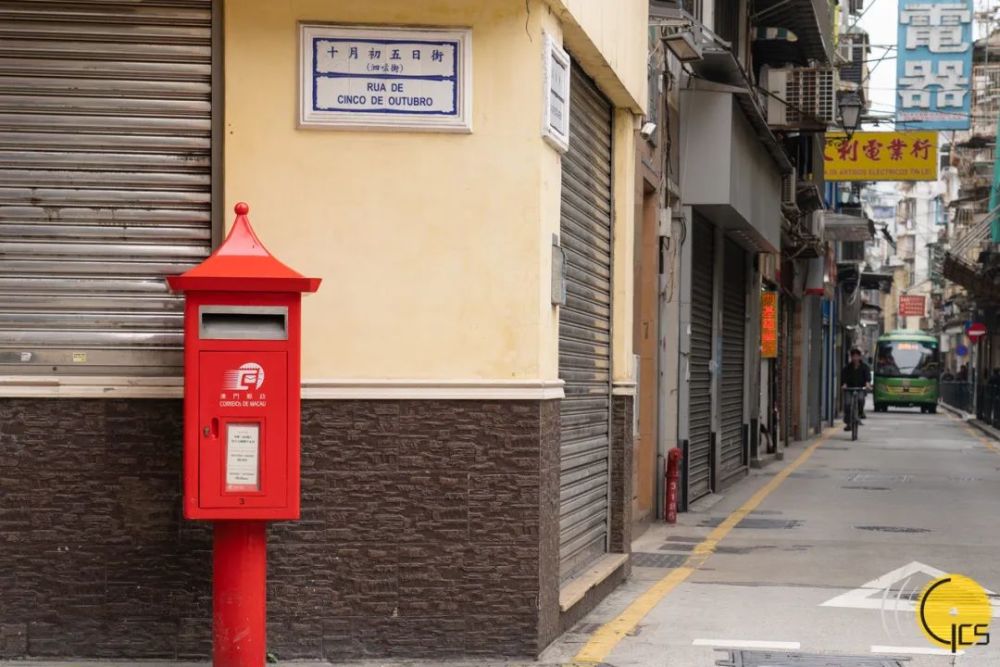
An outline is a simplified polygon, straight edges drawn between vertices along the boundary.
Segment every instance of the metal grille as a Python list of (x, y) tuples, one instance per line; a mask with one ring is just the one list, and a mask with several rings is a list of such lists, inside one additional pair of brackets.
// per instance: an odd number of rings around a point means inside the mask
[(731, 44), (733, 53), (740, 54), (740, 46), (739, 42), (740, 32), (740, 22), (743, 15), (740, 9), (740, 3), (723, 2), (715, 4), (715, 31), (718, 36)]
[(161, 0), (155, 3), (90, 2), (3, 2), (0, 8), (0, 373), (92, 373), (181, 374), (182, 301), (168, 294), (162, 277), (188, 269), (208, 255), (211, 243), (211, 176), (212, 0)]
[(731, 240), (726, 240), (724, 254), (722, 348), (722, 371), (720, 381), (720, 408), (721, 422), (720, 445), (720, 489), (741, 477), (746, 471), (747, 458), (744, 451), (743, 433), (745, 321), (746, 313), (746, 280), (745, 251)]
[(566, 252), (567, 302), (560, 308), (559, 353), (559, 372), (566, 386), (561, 408), (560, 556), (562, 578), (566, 578), (606, 551), (608, 530), (610, 392), (612, 197), (612, 106), (574, 64), (571, 76), (570, 111), (570, 146), (562, 161), (561, 243)]
[(834, 69), (808, 68), (793, 68), (788, 71), (785, 98), (787, 103), (786, 114), (786, 123), (791, 126), (820, 123), (835, 124), (837, 110), (836, 101), (837, 75)]
[(696, 216), (693, 232), (691, 310), (689, 409), (688, 498), (690, 503), (712, 492), (711, 470), (712, 466), (711, 384), (710, 366), (712, 350), (714, 238), (712, 226)]
[(978, 135), (995, 136), (997, 118), (1000, 113), (1000, 64), (982, 64), (973, 66), (972, 95), (972, 135)]

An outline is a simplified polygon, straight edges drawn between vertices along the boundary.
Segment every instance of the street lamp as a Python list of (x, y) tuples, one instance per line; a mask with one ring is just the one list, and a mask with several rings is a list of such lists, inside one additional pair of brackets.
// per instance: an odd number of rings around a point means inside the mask
[(850, 140), (860, 124), (862, 109), (862, 105), (860, 100), (856, 93), (849, 93), (842, 96), (838, 102), (841, 124), (847, 136), (847, 140)]

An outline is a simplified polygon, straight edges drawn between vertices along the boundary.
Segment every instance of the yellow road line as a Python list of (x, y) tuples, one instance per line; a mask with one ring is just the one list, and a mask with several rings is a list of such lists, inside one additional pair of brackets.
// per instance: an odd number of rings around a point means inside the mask
[(726, 537), (732, 529), (779, 487), (788, 476), (806, 462), (812, 455), (837, 429), (828, 429), (818, 440), (803, 451), (798, 458), (787, 466), (709, 533), (707, 537), (694, 548), (692, 554), (683, 565), (673, 570), (634, 600), (620, 615), (597, 630), (574, 657), (573, 664), (598, 664), (604, 661), (622, 639), (632, 633), (644, 617), (672, 591), (702, 566), (715, 550), (720, 541)]

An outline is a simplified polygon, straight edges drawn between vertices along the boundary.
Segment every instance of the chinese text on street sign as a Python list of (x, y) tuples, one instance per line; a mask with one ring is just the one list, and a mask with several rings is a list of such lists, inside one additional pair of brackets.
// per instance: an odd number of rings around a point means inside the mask
[(901, 295), (899, 299), (899, 310), (898, 314), (901, 316), (912, 316), (923, 317), (925, 314), (925, 296), (919, 295)]
[(903, 131), (899, 132), (855, 132), (849, 140), (844, 133), (830, 133), (826, 135), (824, 155), (824, 179), (831, 181), (918, 181), (937, 180), (937, 132), (923, 132)]
[(760, 334), (761, 344), (761, 358), (776, 358), (778, 354), (778, 295), (776, 291), (763, 291), (761, 295), (761, 330)]
[(299, 123), (304, 126), (420, 130), (465, 131), (471, 130), (471, 35), (469, 30), (447, 30), (301, 25), (301, 60), (302, 78)]
[(967, 129), (970, 124), (973, 4), (972, 0), (899, 0), (896, 119), (912, 129)]

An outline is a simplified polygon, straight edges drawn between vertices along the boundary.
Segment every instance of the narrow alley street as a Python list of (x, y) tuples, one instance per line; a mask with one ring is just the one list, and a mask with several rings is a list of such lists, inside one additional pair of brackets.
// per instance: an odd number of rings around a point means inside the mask
[[(1000, 506), (1000, 451), (994, 442), (949, 414), (924, 415), (915, 410), (869, 413), (856, 443), (838, 427), (827, 431), (811, 446), (791, 449), (785, 461), (763, 469), (721, 499), (680, 516), (676, 527), (653, 527), (635, 543), (632, 579), (542, 657), (544, 663), (565, 663), (577, 658), (621, 667), (659, 665), (680, 667), (712, 665), (742, 648), (775, 649), (777, 656), (762, 662), (735, 662), (747, 665), (821, 664), (780, 659), (780, 654), (833, 652), (868, 657), (873, 665), (897, 665), (876, 660), (898, 655), (911, 658), (907, 665), (1000, 665), (1000, 649), (995, 642), (957, 657), (925, 655), (934, 650), (918, 629), (912, 601), (928, 581), (944, 572), (969, 575), (989, 591), (1000, 585), (999, 539), (992, 523)], [(674, 587), (679, 573), (714, 539), (719, 540), (714, 552)], [(601, 625), (614, 620), (628, 634), (621, 640)], [(727, 518), (750, 509), (745, 518), (725, 533)], [(649, 614), (638, 619), (636, 607), (657, 600)]]

